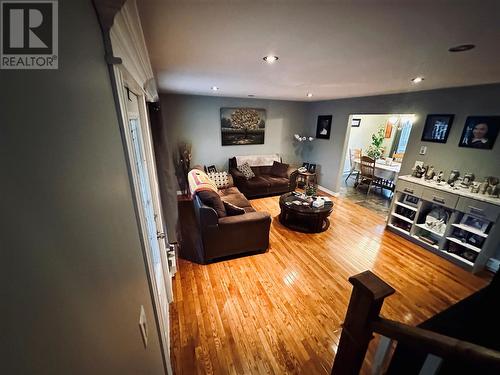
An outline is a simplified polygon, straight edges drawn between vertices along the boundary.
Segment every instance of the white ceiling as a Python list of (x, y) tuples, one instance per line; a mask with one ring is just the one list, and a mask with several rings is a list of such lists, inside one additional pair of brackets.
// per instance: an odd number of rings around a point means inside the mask
[[(356, 0), (332, 1), (298, 0), (266, 1), (262, 0), (204, 1), (137, 0), (147, 45), (160, 90), (166, 92), (224, 96), (246, 97), (250, 94), (263, 98), (302, 100), (315, 100), (361, 96), (500, 82), (500, 0)], [(448, 47), (466, 43), (477, 44), (477, 49), (462, 53), (449, 53)], [(263, 62), (262, 57), (268, 54), (279, 55), (279, 61), (271, 66)], [(410, 83), (410, 78), (424, 75), (425, 81), (417, 85)], [(221, 88), (218, 92), (211, 91), (210, 87), (215, 85)], [(313, 92), (314, 98), (305, 98), (307, 92)]]

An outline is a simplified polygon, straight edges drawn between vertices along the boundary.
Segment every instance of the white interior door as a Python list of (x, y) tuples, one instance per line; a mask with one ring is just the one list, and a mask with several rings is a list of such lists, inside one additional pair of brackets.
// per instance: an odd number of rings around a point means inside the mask
[[(139, 219), (145, 247), (145, 256), (149, 272), (154, 306), (156, 312), (165, 361), (168, 373), (172, 374), (170, 360), (169, 304), (173, 298), (171, 276), (169, 271), (167, 255), (167, 237), (164, 231), (158, 182), (157, 183), (151, 136), (149, 129), (145, 98), (141, 91), (129, 78), (125, 83), (120, 69), (115, 67), (115, 71), (124, 126), (124, 131), (138, 211)], [(134, 87), (135, 91), (128, 90), (124, 84)]]
[(153, 202), (153, 196), (149, 178), (148, 168), (144, 151), (139, 118), (129, 118), (129, 124), (134, 152), (134, 157), (138, 173), (141, 199), (143, 208), (146, 227), (146, 233), (149, 244), (151, 259), (158, 297), (160, 311), (165, 327), (165, 333), (168, 342), (169, 332), (169, 313), (168, 309), (169, 297), (167, 291), (171, 286), (170, 277), (167, 269), (163, 266), (166, 260), (163, 260), (162, 253), (160, 246), (160, 241), (164, 243), (164, 239), (158, 233), (156, 219), (159, 215), (155, 213)]

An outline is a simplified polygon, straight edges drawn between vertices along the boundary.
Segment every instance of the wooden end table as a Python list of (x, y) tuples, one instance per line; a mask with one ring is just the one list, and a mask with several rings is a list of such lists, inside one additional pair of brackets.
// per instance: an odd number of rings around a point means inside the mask
[(305, 184), (302, 186), (306, 186), (311, 182), (315, 185), (317, 185), (317, 176), (315, 172), (314, 173), (306, 172), (302, 172), (298, 171), (297, 182), (298, 187), (300, 183), (301, 184)]

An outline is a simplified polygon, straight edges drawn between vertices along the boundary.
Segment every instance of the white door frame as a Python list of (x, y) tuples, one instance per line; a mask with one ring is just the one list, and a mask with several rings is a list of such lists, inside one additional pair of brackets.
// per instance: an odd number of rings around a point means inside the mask
[(163, 239), (159, 236), (160, 254), (167, 295), (169, 304), (173, 299), (171, 277), (168, 265), (166, 242), (166, 236), (161, 205), (152, 140), (147, 111), (145, 93), (122, 65), (113, 65), (113, 71), (115, 78), (116, 86), (123, 126), (124, 144), (127, 150), (128, 163), (133, 187), (133, 195), (137, 210), (136, 210), (141, 231), (144, 255), (148, 273), (148, 280), (153, 300), (153, 304), (165, 368), (167, 374), (172, 374), (170, 356), (169, 319), (164, 321), (160, 308), (160, 304), (151, 256), (151, 250), (147, 233), (146, 221), (143, 204), (140, 195), (138, 171), (134, 161), (134, 152), (129, 122), (130, 117), (126, 105), (126, 99), (123, 92), (126, 86), (137, 96), (139, 112), (136, 116), (139, 121), (143, 144), (142, 144), (145, 155), (155, 214), (155, 221), (158, 234), (164, 235)]
[[(138, 98), (139, 113), (138, 114), (141, 130), (142, 137), (148, 171), (150, 185), (156, 215), (155, 220), (157, 228), (157, 233), (164, 238), (159, 238), (160, 247), (162, 255), (162, 262), (164, 266), (164, 272), (168, 279), (170, 284), (170, 280), (173, 276), (168, 268), (167, 253), (167, 249), (168, 237), (166, 231), (160, 195), (160, 190), (156, 165), (153, 143), (148, 113), (146, 102), (146, 97), (144, 92), (131, 76), (130, 76), (124, 68), (122, 73), (123, 81)], [(167, 287), (168, 301), (170, 304), (173, 300), (173, 293), (171, 285)]]

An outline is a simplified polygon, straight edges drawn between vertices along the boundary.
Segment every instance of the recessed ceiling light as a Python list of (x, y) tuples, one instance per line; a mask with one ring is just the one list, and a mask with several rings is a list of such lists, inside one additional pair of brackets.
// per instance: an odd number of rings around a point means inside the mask
[(464, 45), (460, 45), (449, 48), (449, 52), (462, 52), (470, 50), (476, 47), (475, 46), (474, 44), (462, 44)]
[(220, 90), (218, 89), (220, 88), (216, 86), (212, 86), (211, 89), (211, 90), (216, 91)]
[(312, 97), (313, 95), (313, 94), (309, 92), (309, 93), (306, 94), (307, 97)]
[(416, 77), (412, 79), (411, 82), (414, 83), (419, 83), (423, 81), (425, 79), (422, 77)]
[(271, 64), (278, 60), (279, 58), (278, 56), (272, 55), (268, 55), (264, 57), (263, 56), (263, 60), (269, 64)]

